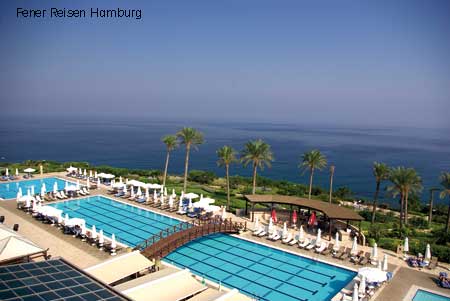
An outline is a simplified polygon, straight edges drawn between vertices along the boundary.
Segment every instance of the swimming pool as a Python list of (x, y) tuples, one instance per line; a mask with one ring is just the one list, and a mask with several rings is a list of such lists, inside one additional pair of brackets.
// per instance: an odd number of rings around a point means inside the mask
[(245, 294), (255, 297), (260, 300), (281, 300), (286, 301), (297, 300), (330, 300), (356, 276), (356, 272), (317, 261), (224, 234), (213, 234), (193, 241), (177, 249), (164, 258), (164, 260), (177, 266), (189, 268), (193, 273), (221, 284), (238, 289)]
[(63, 189), (65, 186), (65, 181), (61, 179), (54, 177), (49, 177), (47, 178), (36, 179), (30, 180), (26, 180), (14, 182), (8, 182), (0, 183), (0, 198), (5, 199), (12, 199), (16, 198), (19, 187), (22, 189), (22, 193), (25, 194), (27, 193), (27, 189), (31, 189), (33, 185), (36, 193), (40, 193), (40, 190), (43, 183), (45, 183), (47, 191), (52, 191), (54, 183), (57, 182), (59, 189)]
[(412, 301), (450, 301), (450, 297), (448, 297), (420, 289), (419, 288), (416, 292), (415, 296), (413, 297)]
[(88, 227), (96, 226), (97, 231), (102, 229), (105, 235), (109, 237), (114, 233), (118, 241), (127, 245), (133, 247), (153, 235), (172, 226), (181, 223), (179, 220), (150, 211), (146, 210), (105, 197), (101, 196), (92, 196), (90, 197), (55, 203), (49, 205), (62, 210), (64, 214), (68, 214), (71, 218), (76, 217), (85, 219)]

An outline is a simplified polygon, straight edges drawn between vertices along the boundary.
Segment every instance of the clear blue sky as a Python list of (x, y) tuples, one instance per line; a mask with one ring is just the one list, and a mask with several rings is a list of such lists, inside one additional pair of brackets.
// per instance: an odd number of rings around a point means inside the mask
[[(450, 127), (450, 1), (241, 1), (184, 0), (177, 1), (2, 1), (0, 15), (0, 86), (1, 114), (94, 114), (172, 118), (268, 121), (273, 122), (390, 125), (409, 125), (421, 127)], [(87, 9), (91, 7), (142, 9), (142, 20), (102, 20), (86, 18), (80, 20), (16, 19), (16, 7), (48, 9), (52, 7)]]

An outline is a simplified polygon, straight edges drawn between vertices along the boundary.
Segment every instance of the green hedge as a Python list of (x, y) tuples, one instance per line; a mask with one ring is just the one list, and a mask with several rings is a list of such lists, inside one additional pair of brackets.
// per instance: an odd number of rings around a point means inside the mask
[[(417, 255), (419, 253), (425, 254), (426, 246), (428, 242), (430, 245), (432, 256), (438, 257), (439, 261), (443, 262), (450, 263), (450, 247), (446, 245), (439, 245), (422, 240), (416, 240), (410, 239), (409, 246), (409, 254), (413, 255)], [(381, 238), (378, 242), (378, 247), (379, 247), (396, 252), (397, 246), (403, 244), (403, 240), (392, 238)]]

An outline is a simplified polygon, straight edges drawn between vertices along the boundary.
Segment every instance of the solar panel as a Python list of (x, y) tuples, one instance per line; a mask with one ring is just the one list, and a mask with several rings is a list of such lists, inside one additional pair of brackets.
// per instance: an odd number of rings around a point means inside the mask
[(80, 270), (66, 262), (63, 258), (38, 262), (34, 262), (5, 266), (0, 266), (0, 300), (7, 301), (20, 301), (31, 300), (36, 301), (55, 300), (82, 301), (105, 300), (111, 301), (130, 300), (107, 286), (97, 281)]

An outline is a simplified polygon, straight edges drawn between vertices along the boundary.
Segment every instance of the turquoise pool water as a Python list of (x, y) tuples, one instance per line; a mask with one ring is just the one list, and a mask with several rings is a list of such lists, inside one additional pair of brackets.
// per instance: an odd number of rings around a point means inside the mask
[(165, 257), (166, 261), (175, 265), (188, 268), (194, 273), (229, 287), (233, 287), (248, 295), (255, 297), (259, 300), (283, 301), (304, 300), (329, 300), (356, 276), (355, 272), (306, 258), (224, 234), (214, 234), (188, 243)]
[(61, 202), (49, 205), (63, 210), (63, 214), (68, 214), (71, 218), (76, 217), (85, 219), (88, 227), (96, 226), (97, 231), (102, 229), (105, 235), (109, 237), (114, 233), (118, 241), (133, 247), (153, 235), (172, 226), (180, 223), (180, 221), (166, 216), (120, 202), (101, 196), (93, 196), (85, 198)]
[(31, 189), (33, 185), (36, 193), (40, 193), (40, 190), (43, 183), (45, 183), (47, 191), (52, 191), (54, 183), (57, 182), (59, 190), (65, 188), (65, 181), (54, 177), (48, 177), (50, 178), (45, 178), (19, 181), (15, 182), (4, 182), (0, 183), (0, 198), (5, 199), (11, 199), (16, 198), (19, 187), (21, 187), (23, 195), (27, 193), (27, 189)]
[(450, 301), (450, 297), (448, 297), (441, 295), (435, 294), (424, 290), (418, 289), (415, 295), (412, 300), (413, 301)]

